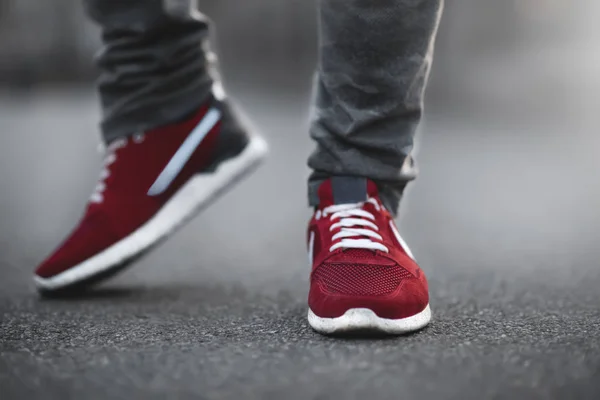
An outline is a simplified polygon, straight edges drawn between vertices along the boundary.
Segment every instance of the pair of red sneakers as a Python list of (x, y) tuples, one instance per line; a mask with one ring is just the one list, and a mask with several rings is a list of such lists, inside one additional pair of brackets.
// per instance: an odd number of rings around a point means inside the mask
[[(185, 121), (112, 142), (108, 148), (99, 183), (78, 226), (59, 248), (37, 268), (34, 278), (40, 292), (62, 292), (89, 286), (114, 274), (148, 251), (257, 166), (267, 153), (267, 144), (259, 136), (250, 134), (238, 124), (227, 103), (214, 99)], [(319, 190), (320, 203), (308, 227), (309, 256), (312, 266), (308, 320), (313, 329), (323, 333), (334, 333), (365, 329), (393, 333), (404, 333), (423, 328), (430, 320), (427, 281), (397, 230), (392, 217), (379, 200), (375, 184), (368, 182), (363, 201), (344, 203), (336, 200), (336, 177), (323, 182)]]

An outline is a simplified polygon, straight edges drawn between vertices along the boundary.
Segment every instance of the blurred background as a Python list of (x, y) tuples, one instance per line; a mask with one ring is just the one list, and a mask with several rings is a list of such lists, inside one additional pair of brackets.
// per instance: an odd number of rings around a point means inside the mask
[[(108, 286), (122, 290), (80, 303), (37, 301), (30, 280), (31, 270), (74, 226), (96, 182), (102, 158), (97, 152), (99, 115), (93, 83), (96, 73), (92, 58), (99, 46), (98, 29), (85, 20), (79, 0), (0, 0), (0, 355), (10, 360), (12, 373), (3, 374), (0, 356), (0, 379), (21, 399), (24, 386), (43, 396), (45, 385), (87, 397), (86, 386), (167, 393), (174, 387), (194, 393), (200, 388), (219, 398), (324, 398), (333, 388), (350, 400), (357, 393), (419, 394), (419, 398), (599, 398), (600, 344), (600, 250), (596, 242), (600, 234), (600, 156), (600, 1), (590, 0), (448, 0), (440, 29), (424, 121), (418, 141), (420, 176), (403, 203), (400, 228), (430, 278), (435, 321), (429, 330), (406, 339), (405, 347), (393, 341), (369, 343), (333, 342), (313, 335), (304, 323), (307, 270), (305, 264), (304, 228), (310, 213), (305, 206), (306, 157), (313, 148), (307, 134), (307, 119), (317, 40), (315, 2), (303, 0), (200, 0), (200, 8), (216, 22), (215, 40), (227, 89), (236, 97), (272, 145), (271, 159), (260, 171), (137, 266)], [(83, 372), (92, 374), (74, 389), (62, 378)], [(164, 374), (147, 386), (147, 368), (163, 368)], [(190, 330), (204, 340), (200, 345), (188, 336)], [(296, 377), (300, 382), (293, 393), (283, 390), (297, 384), (288, 377)]]
[[(592, 0), (569, 2), (558, 0), (454, 0), (446, 3), (446, 11), (439, 36), (435, 72), (430, 89), (429, 101), (445, 109), (476, 104), (493, 108), (507, 107), (518, 98), (520, 112), (560, 110), (571, 105), (581, 82), (586, 82), (597, 70), (598, 61), (597, 40), (600, 28), (595, 22), (600, 6)], [(245, 2), (200, 0), (200, 8), (217, 22), (218, 45), (228, 80), (241, 84), (255, 84), (262, 90), (289, 90), (289, 85), (298, 85), (304, 89), (315, 62), (316, 23), (314, 2), (297, 0), (256, 0)], [(95, 75), (92, 58), (99, 45), (98, 30), (84, 18), (80, 1), (0, 0), (0, 84), (26, 88), (49, 82), (57, 84), (89, 83)], [(541, 98), (545, 99), (544, 104), (530, 104)]]

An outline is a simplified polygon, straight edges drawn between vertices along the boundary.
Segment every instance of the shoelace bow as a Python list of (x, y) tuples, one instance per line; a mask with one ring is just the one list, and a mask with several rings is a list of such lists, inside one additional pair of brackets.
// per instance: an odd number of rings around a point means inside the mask
[(370, 198), (365, 202), (350, 204), (335, 205), (324, 208), (322, 212), (317, 211), (317, 219), (324, 218), (330, 215), (330, 221), (338, 221), (331, 225), (330, 232), (340, 228), (340, 231), (333, 235), (332, 240), (337, 242), (332, 245), (329, 250), (331, 252), (339, 248), (350, 249), (358, 249), (379, 250), (388, 253), (389, 249), (382, 243), (383, 237), (378, 233), (379, 227), (373, 222), (376, 218), (372, 213), (363, 209), (364, 204), (371, 203), (379, 212), (381, 208), (376, 199)]

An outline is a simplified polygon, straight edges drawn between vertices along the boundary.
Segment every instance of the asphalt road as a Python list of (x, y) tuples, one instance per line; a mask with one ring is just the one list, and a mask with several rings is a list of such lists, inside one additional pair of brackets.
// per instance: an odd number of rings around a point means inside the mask
[(310, 213), (305, 206), (305, 158), (312, 146), (305, 133), (307, 106), (305, 92), (295, 97), (267, 96), (240, 89), (240, 99), (270, 142), (274, 153), (262, 169), (124, 275), (82, 298), (53, 300), (38, 299), (30, 280), (31, 270), (62, 238), (78, 218), (97, 177), (100, 159), (96, 152), (95, 123), (98, 117), (92, 89), (69, 92), (46, 91), (29, 98), (4, 92), (0, 99), (0, 399), (160, 399), (164, 398), (261, 399), (600, 399), (600, 218), (597, 210), (600, 199), (599, 119), (592, 113), (542, 119), (430, 115), (424, 124), (419, 146), (420, 179), (411, 187), (399, 219), (401, 230), (430, 279), (434, 321), (428, 329), (406, 337), (333, 339), (311, 332), (305, 320), (308, 270), (303, 232)]

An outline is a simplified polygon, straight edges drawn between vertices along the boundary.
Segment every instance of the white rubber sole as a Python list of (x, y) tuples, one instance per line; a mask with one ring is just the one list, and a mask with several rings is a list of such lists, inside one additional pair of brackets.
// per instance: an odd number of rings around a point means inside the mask
[(336, 318), (320, 318), (309, 309), (308, 314), (308, 320), (311, 327), (319, 333), (330, 334), (336, 334), (366, 331), (397, 335), (404, 334), (422, 329), (431, 321), (431, 313), (430, 306), (428, 305), (423, 311), (411, 317), (400, 319), (389, 319), (378, 317), (372, 310), (365, 308), (357, 308), (348, 310), (344, 315)]
[(64, 272), (50, 278), (44, 278), (34, 275), (34, 280), (38, 289), (45, 291), (53, 291), (66, 288), (117, 268), (129, 260), (143, 252), (172, 233), (223, 193), (235, 183), (255, 169), (265, 157), (268, 152), (268, 144), (259, 136), (253, 135), (244, 150), (237, 157), (227, 160), (220, 164), (215, 172), (207, 174), (198, 174), (186, 183), (161, 209), (158, 213), (142, 226), (125, 238), (98, 254), (76, 266)]

